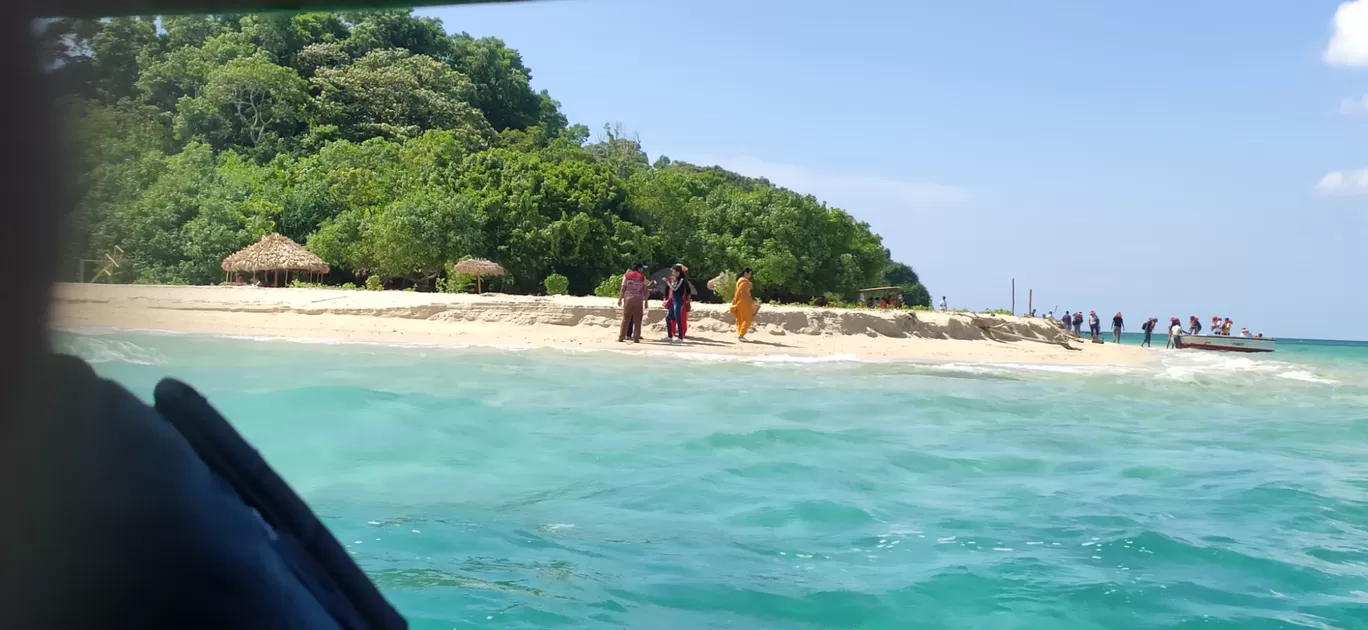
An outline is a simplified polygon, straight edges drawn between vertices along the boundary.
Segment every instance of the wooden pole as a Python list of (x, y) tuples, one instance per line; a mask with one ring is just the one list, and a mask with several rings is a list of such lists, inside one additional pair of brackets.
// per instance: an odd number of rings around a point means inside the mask
[(1033, 302), (1033, 289), (1028, 289), (1028, 314), (1034, 317)]
[(1015, 279), (1013, 278), (1011, 282), (1012, 290), (1011, 308), (1013, 317), (1015, 314)]

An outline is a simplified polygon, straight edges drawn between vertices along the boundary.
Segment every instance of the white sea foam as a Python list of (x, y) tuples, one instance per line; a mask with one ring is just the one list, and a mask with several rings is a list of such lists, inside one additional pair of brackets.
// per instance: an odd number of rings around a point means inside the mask
[[(837, 354), (817, 356), (783, 354), (746, 356), (709, 352), (624, 348), (556, 348), (517, 344), (458, 344), (434, 342), (374, 341), (316, 337), (217, 334), (197, 336), (259, 342), (286, 342), (314, 345), (345, 345), (379, 347), (506, 352), (542, 351), (569, 354), (606, 354), (680, 360), (699, 363), (744, 364), (759, 366), (818, 365), (860, 365), (911, 366), (931, 373), (944, 372), (989, 376), (1062, 375), (1127, 377), (1137, 376), (1198, 383), (1242, 378), (1253, 375), (1321, 385), (1339, 384), (1338, 380), (1316, 372), (1311, 367), (1282, 361), (1219, 353), (1158, 350), (1158, 362), (1147, 366), (1069, 365), (1017, 363), (982, 363), (910, 361), (862, 358), (852, 354)], [(98, 338), (120, 333), (172, 336), (187, 336), (179, 332), (147, 329), (117, 329), (106, 327), (68, 327), (57, 330), (89, 338)], [(130, 363), (156, 365), (161, 360), (137, 353), (99, 352), (89, 354), (77, 352), (92, 362), (121, 361), (125, 355)]]
[(1290, 371), (1279, 373), (1277, 376), (1281, 378), (1313, 383), (1330, 384), (1337, 384), (1339, 381), (1332, 379), (1320, 377), (1306, 370), (1290, 370)]
[(1246, 356), (1207, 352), (1182, 352), (1160, 352), (1160, 377), (1167, 379), (1192, 382), (1215, 379), (1240, 379), (1252, 376), (1262, 376), (1322, 384), (1338, 384), (1337, 380), (1315, 373), (1310, 367), (1270, 358), (1253, 358)]
[(77, 337), (78, 338), (62, 346), (60, 350), (79, 356), (91, 364), (112, 363), (123, 363), (141, 365), (163, 365), (167, 362), (164, 357), (156, 352), (130, 341), (109, 338), (104, 336)]

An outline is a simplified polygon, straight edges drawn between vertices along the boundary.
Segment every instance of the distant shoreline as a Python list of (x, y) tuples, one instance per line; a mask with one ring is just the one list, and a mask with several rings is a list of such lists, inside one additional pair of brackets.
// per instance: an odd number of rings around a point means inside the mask
[(1050, 342), (1061, 334), (1051, 322), (1038, 318), (991, 316), (997, 334), (984, 332), (971, 314), (765, 305), (758, 316), (749, 343), (737, 342), (727, 305), (695, 304), (690, 314), (689, 341), (682, 345), (664, 344), (663, 310), (656, 301), (650, 308), (642, 344), (616, 343), (620, 311), (612, 298), (558, 296), (548, 297), (308, 289), (276, 289), (239, 287), (60, 284), (55, 287), (52, 323), (55, 327), (130, 330), (363, 343), (608, 350), (770, 357), (852, 357), (857, 360), (951, 363), (1000, 363), (1135, 366), (1155, 361), (1154, 353), (1138, 347), (1074, 342), (1072, 351)]

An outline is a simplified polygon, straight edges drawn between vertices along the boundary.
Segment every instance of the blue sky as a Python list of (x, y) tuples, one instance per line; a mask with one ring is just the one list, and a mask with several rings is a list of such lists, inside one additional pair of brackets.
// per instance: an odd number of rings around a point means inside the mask
[(565, 0), (561, 1), (422, 9), (442, 19), (448, 30), (501, 38), (522, 53), (536, 88), (549, 90), (571, 120), (596, 130), (614, 121), (638, 134), (649, 155), (731, 168), (818, 197), (873, 225), (897, 258), (915, 267), (932, 293), (957, 307), (1006, 308), (1015, 276), (1020, 311), (1033, 287), (1036, 309), (1123, 311), (1134, 330), (1142, 317), (1230, 316), (1240, 325), (1274, 336), (1368, 339), (1357, 318), (1368, 311), (1362, 278), (1368, 231), (1368, 2), (1297, 0), (1105, 2), (1086, 0), (959, 2), (818, 2), (807, 0)]

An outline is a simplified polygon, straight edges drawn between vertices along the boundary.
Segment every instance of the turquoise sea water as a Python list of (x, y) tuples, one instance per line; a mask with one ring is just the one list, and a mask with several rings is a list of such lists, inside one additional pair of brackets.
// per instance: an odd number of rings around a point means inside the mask
[(518, 628), (974, 628), (979, 629), (1196, 628), (1368, 628), (1368, 343), (1285, 342), (1268, 358), (1157, 351), (1160, 363), (1136, 369), (685, 359), (676, 356), (337, 345), (165, 335), (62, 333), (58, 344), (147, 399), (161, 377), (173, 374), (204, 392), (302, 494), (417, 629)]

